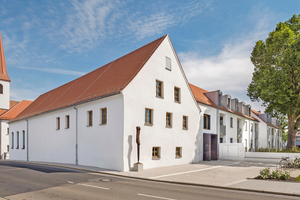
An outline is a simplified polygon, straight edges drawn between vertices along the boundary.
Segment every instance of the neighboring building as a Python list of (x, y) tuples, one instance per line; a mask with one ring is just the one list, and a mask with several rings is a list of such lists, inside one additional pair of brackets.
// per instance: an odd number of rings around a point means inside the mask
[(259, 141), (256, 147), (257, 148), (267, 148), (265, 147), (272, 148), (281, 148), (283, 147), (282, 136), (282, 129), (279, 125), (279, 120), (276, 118), (272, 118), (271, 115), (264, 113), (259, 112), (252, 109), (251, 111), (254, 117), (259, 121), (260, 121), (259, 126), (260, 133), (258, 134)]
[(31, 102), (32, 101), (26, 101), (24, 100), (20, 102), (16, 101), (10, 101), (10, 81), (11, 81), (8, 75), (6, 65), (3, 47), (1, 35), (1, 32), (0, 35), (0, 127), (1, 125), (0, 132), (0, 159), (6, 159), (8, 158), (9, 146), (9, 129), (8, 122), (11, 120), (15, 117), (28, 106)]
[(296, 147), (300, 148), (300, 133), (297, 133), (296, 136), (295, 141), (296, 139)]
[[(178, 58), (168, 35), (166, 35), (77, 79), (41, 95), (10, 123), (10, 160), (23, 160), (67, 163), (94, 166), (122, 171), (129, 171), (137, 161), (136, 132), (136, 126), (141, 127), (140, 146), (140, 160), (146, 168), (184, 164), (201, 161), (203, 157), (202, 150), (202, 133), (198, 132), (200, 109), (197, 104)], [(17, 137), (22, 133), (24, 137), (21, 143)], [(22, 149), (15, 148), (23, 143)]]
[[(193, 92), (194, 96), (198, 103), (202, 111), (200, 115), (201, 122), (199, 126), (200, 132), (203, 132), (204, 136), (204, 143), (210, 143), (212, 148), (208, 147), (208, 150), (211, 150), (211, 159), (216, 161), (216, 154), (215, 149), (218, 143), (243, 143), (245, 150), (253, 149), (257, 141), (258, 127), (259, 121), (252, 117), (250, 111), (252, 106), (247, 105), (243, 102), (239, 102), (238, 99), (232, 99), (230, 95), (222, 95), (222, 92), (219, 90), (210, 92), (203, 89), (194, 85), (190, 84), (190, 86)], [(205, 137), (212, 137), (206, 141)], [(204, 155), (205, 153), (205, 147), (204, 149)]]

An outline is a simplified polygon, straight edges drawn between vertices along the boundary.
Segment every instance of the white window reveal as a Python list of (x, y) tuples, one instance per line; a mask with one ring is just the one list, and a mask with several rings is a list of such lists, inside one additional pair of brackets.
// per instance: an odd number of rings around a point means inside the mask
[(166, 58), (166, 69), (170, 70), (170, 72), (172, 67), (171, 64), (171, 59), (167, 57)]

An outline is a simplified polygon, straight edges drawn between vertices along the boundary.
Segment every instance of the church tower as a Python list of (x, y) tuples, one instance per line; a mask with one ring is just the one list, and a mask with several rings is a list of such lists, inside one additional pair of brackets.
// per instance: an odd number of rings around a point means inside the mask
[(4, 54), (3, 45), (2, 41), (1, 32), (0, 33), (0, 109), (9, 109), (10, 107), (10, 80), (7, 71), (5, 59)]

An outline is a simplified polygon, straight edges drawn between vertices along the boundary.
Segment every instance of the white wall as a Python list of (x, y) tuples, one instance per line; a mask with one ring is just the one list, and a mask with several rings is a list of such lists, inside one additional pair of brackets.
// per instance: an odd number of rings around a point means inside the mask
[[(76, 106), (78, 110), (78, 164), (93, 166), (118, 170), (123, 170), (122, 152), (123, 116), (123, 99), (122, 94), (120, 94), (82, 104)], [(76, 164), (76, 110), (72, 107), (63, 109), (36, 116), (28, 119), (29, 149), (29, 161), (35, 161), (54, 162)], [(10, 134), (14, 131), (15, 141), (16, 144), (16, 132), (19, 131), (21, 135), (22, 130), (27, 130), (26, 120), (10, 123)], [(27, 160), (26, 150), (13, 148), (10, 152), (10, 160)], [(107, 125), (100, 125), (100, 109), (107, 107)], [(87, 127), (87, 111), (93, 110), (93, 126)], [(66, 129), (65, 115), (70, 115), (70, 128)], [(60, 117), (60, 129), (57, 131), (57, 117)]]
[(1, 159), (4, 159), (4, 153), (7, 153), (7, 145), (9, 145), (9, 135), (7, 133), (8, 123), (7, 125), (8, 120), (0, 120), (1, 126), (0, 124), (1, 128), (1, 131), (0, 129), (1, 133), (0, 135), (1, 139), (1, 156), (0, 154)]
[(244, 144), (242, 143), (225, 143), (221, 144), (220, 142), (219, 147), (219, 159), (230, 160), (244, 160), (245, 155), (244, 148)]
[(10, 82), (6, 81), (0, 80), (0, 84), (4, 85), (3, 86), (3, 94), (0, 94), (0, 109), (9, 109), (10, 107)]
[[(10, 128), (9, 129), (9, 159), (12, 160), (21, 160), (26, 161), (27, 159), (27, 123), (25, 120), (21, 120), (21, 121), (14, 122), (13, 124), (9, 124)], [(22, 133), (23, 129), (25, 132), (25, 147), (23, 150), (23, 142)], [(17, 131), (19, 131), (19, 147), (17, 150)], [(14, 133), (14, 143), (12, 146), (12, 133)]]
[[(179, 164), (184, 164), (193, 162), (197, 162), (203, 158), (202, 147), (202, 132), (198, 131), (199, 119), (199, 110), (186, 81), (170, 43), (168, 36), (158, 48), (138, 74), (124, 90), (124, 117), (125, 121), (124, 132), (124, 166), (126, 171), (133, 167), (133, 164), (137, 162), (136, 126), (141, 126), (141, 144), (140, 149), (141, 151), (140, 160), (144, 165), (145, 169), (163, 166), (167, 166)], [(153, 126), (145, 125), (145, 108), (153, 109)], [(156, 80), (163, 81), (163, 98), (156, 97)], [(161, 158), (157, 160), (152, 160), (152, 147), (161, 147)], [(181, 95), (181, 99), (180, 103), (174, 102), (174, 87), (180, 87)], [(172, 113), (172, 128), (166, 128), (166, 112)], [(188, 116), (188, 130), (183, 130), (182, 124), (183, 115)], [(175, 147), (182, 147), (182, 158), (175, 158)], [(170, 58), (172, 63), (172, 71), (165, 69), (166, 63), (166, 56)]]

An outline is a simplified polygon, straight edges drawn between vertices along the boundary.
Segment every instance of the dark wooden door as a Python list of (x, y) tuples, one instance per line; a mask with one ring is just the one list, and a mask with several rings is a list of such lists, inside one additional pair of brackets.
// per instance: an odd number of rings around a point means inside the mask
[(210, 161), (211, 159), (211, 134), (208, 134), (204, 133), (203, 136), (203, 160), (206, 161)]
[(217, 160), (218, 158), (217, 153), (217, 149), (218, 139), (217, 135), (213, 135), (212, 133), (211, 138), (211, 160)]

